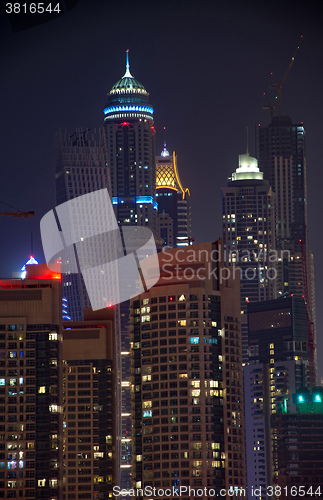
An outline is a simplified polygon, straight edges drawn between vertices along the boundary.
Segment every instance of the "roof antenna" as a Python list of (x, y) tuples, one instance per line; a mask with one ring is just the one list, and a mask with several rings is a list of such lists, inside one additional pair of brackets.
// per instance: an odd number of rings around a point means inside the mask
[(249, 154), (248, 139), (248, 126), (246, 126), (246, 152), (248, 156)]
[(33, 256), (33, 233), (31, 230), (31, 256)]
[(127, 49), (126, 52), (126, 71), (123, 77), (124, 78), (126, 77), (133, 78), (133, 77), (130, 72), (129, 57), (129, 49)]
[(163, 127), (164, 133), (164, 148), (162, 152), (161, 151), (161, 156), (166, 157), (166, 156), (170, 156), (170, 155), (167, 149), (166, 144), (166, 128), (165, 126)]

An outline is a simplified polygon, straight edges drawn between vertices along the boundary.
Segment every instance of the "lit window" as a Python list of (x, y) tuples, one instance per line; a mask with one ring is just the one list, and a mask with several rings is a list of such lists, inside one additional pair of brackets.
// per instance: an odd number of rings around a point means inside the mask
[(151, 400), (149, 401), (143, 401), (142, 406), (144, 408), (151, 408), (152, 406), (152, 402)]
[(44, 386), (40, 386), (38, 390), (38, 393), (42, 394), (46, 392), (46, 387)]
[(58, 340), (58, 334), (54, 332), (55, 333), (49, 333), (49, 340)]

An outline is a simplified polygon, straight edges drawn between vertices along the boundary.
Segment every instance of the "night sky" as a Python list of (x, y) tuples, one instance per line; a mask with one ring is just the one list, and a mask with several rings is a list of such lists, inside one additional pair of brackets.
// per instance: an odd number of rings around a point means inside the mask
[[(167, 148), (176, 151), (182, 183), (191, 190), (193, 234), (196, 242), (215, 240), (221, 236), (221, 200), (220, 189), (238, 165), (238, 155), (246, 152), (246, 125), (249, 129), (249, 151), (255, 155), (255, 130), (258, 124), (269, 124), (269, 111), (263, 109), (263, 93), (269, 89), (272, 71), (279, 82), (303, 34), (304, 40), (282, 90), (282, 113), (291, 116), (294, 123), (304, 122), (307, 135), (308, 221), (310, 247), (314, 253), (315, 265), (319, 375), (323, 377), (323, 363), (319, 360), (323, 350), (323, 314), (321, 304), (323, 297), (323, 260), (319, 257), (323, 242), (321, 216), (322, 212), (323, 70), (323, 9), (312, 2), (272, 2), (183, 0), (143, 1), (80, 0), (75, 7), (56, 19), (38, 26), (13, 33), (2, 3), (1, 22), (2, 69), (1, 169), (0, 200), (24, 211), (35, 210), (36, 216), (31, 219), (18, 219), (1, 215), (1, 246), (0, 277), (10, 277), (13, 271), (19, 270), (31, 253), (31, 231), (33, 235), (34, 256), (43, 262), (38, 221), (55, 205), (55, 134), (58, 128), (94, 127), (102, 124), (106, 95), (114, 83), (123, 76), (125, 69), (125, 49), (130, 48), (130, 70), (150, 93), (150, 101), (155, 110), (156, 154), (163, 150), (163, 127), (167, 126)], [(11, 210), (6, 205), (0, 204), (0, 211)]]

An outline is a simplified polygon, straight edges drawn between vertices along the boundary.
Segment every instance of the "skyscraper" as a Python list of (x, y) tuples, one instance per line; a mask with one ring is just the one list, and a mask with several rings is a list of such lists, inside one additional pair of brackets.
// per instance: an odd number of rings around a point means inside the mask
[(318, 497), (322, 495), (323, 455), (323, 394), (322, 387), (314, 387), (311, 392), (307, 390), (299, 390), (293, 396), (298, 412), (288, 413), (282, 412), (274, 415), (272, 421), (274, 440), (275, 483), (280, 487), (286, 499), (290, 500), (296, 496), (302, 497), (307, 500), (313, 497)]
[(60, 275), (50, 272), (45, 265), (29, 265), (26, 279), (0, 280), (0, 401), (0, 447), (1, 451), (0, 472), (0, 490), (3, 497), (51, 500), (60, 500), (62, 496), (63, 470), (62, 462), (63, 458), (62, 391), (62, 299)]
[(64, 446), (65, 450), (64, 465), (65, 480), (64, 491), (64, 498), (68, 500), (82, 498), (107, 498), (112, 495), (112, 488), (116, 481), (116, 445), (115, 380), (116, 373), (114, 361), (115, 357), (114, 332), (114, 309), (107, 308), (96, 312), (89, 309), (84, 310), (85, 320), (80, 322), (71, 322), (63, 323), (64, 394)]
[[(114, 84), (108, 94), (108, 101), (104, 113), (104, 125), (106, 138), (107, 156), (111, 180), (112, 199), (118, 224), (148, 226), (157, 237), (156, 171), (155, 164), (155, 133), (153, 115), (154, 110), (149, 103), (149, 95), (144, 86), (135, 79), (130, 72), (129, 59), (129, 50), (126, 54), (126, 70), (124, 76)], [(118, 439), (118, 446), (121, 442), (121, 476), (120, 483), (123, 488), (131, 488), (131, 466), (132, 462), (131, 443), (131, 424), (130, 344), (129, 319), (129, 302), (125, 302), (116, 307), (116, 345), (120, 345), (116, 356), (120, 356), (122, 376), (117, 390), (121, 392), (121, 404), (117, 408), (121, 422), (121, 427)]]
[(126, 58), (126, 71), (123, 77), (114, 84), (108, 95), (108, 101), (104, 113), (106, 140), (108, 151), (108, 164), (110, 169), (113, 201), (118, 224), (137, 224), (141, 226), (149, 226), (156, 234), (157, 224), (157, 219), (155, 153), (155, 133), (153, 115), (154, 110), (149, 103), (149, 95), (144, 86), (135, 79), (130, 72), (129, 59), (129, 52), (127, 49)]
[[(155, 286), (131, 301), (131, 315), (133, 350), (133, 410), (133, 478), (135, 487), (177, 488), (181, 487), (204, 488), (216, 491), (245, 486), (244, 429), (239, 294), (239, 277), (235, 279), (228, 268), (225, 274), (227, 279), (222, 282), (222, 241), (206, 243), (160, 253), (161, 278)], [(192, 495), (181, 490), (181, 497), (186, 500)]]
[(293, 124), (289, 116), (274, 116), (268, 126), (258, 126), (258, 159), (260, 168), (269, 182), (276, 196), (276, 238), (277, 248), (290, 249), (296, 252), (301, 252), (300, 239), (307, 245), (307, 201), (306, 178), (305, 135), (305, 129), (303, 123)]
[(172, 156), (168, 153), (165, 142), (164, 148), (160, 156), (156, 156), (156, 195), (158, 203), (158, 231), (163, 241), (163, 246), (174, 248), (189, 245), (190, 229), (191, 224), (190, 215), (190, 193), (188, 188), (183, 188), (179, 176), (177, 164), (177, 157), (174, 151)]
[[(289, 253), (288, 258), (282, 256), (278, 263), (280, 279), (278, 293), (292, 293), (299, 297), (305, 296), (308, 301), (309, 311), (309, 320), (313, 322), (313, 341), (315, 345), (315, 296), (314, 273), (314, 260), (308, 244), (307, 219), (307, 191), (305, 141), (305, 129), (303, 123), (293, 124), (289, 116), (273, 116), (268, 126), (258, 126), (257, 143), (259, 165), (265, 176), (269, 181), (275, 196), (276, 224), (276, 248), (283, 251), (287, 249)], [(304, 267), (307, 275), (304, 281)], [(315, 373), (315, 366), (311, 369)]]
[[(93, 129), (86, 129), (78, 128), (72, 135), (66, 131), (59, 130), (56, 137), (57, 156), (56, 173), (56, 204), (59, 205), (75, 198), (100, 189), (106, 188), (110, 191), (109, 173), (106, 160), (106, 146), (104, 132), (103, 128)], [(90, 307), (90, 303), (81, 273), (67, 273), (62, 275), (63, 287), (63, 295), (67, 298), (69, 315), (75, 321), (79, 321), (83, 319), (83, 312), (85, 307)]]
[[(290, 296), (285, 296), (274, 300), (248, 304), (248, 327), (249, 365), (244, 367), (245, 413), (247, 423), (246, 428), (247, 476), (249, 490), (262, 488), (261, 498), (266, 498), (267, 486), (273, 485), (273, 464), (272, 457), (273, 447), (271, 425), (271, 415), (280, 412), (289, 412), (297, 410), (291, 397), (294, 392), (308, 384), (308, 344), (306, 309), (304, 299)], [(258, 497), (252, 493), (251, 498)]]
[(242, 325), (243, 361), (247, 362), (247, 303), (256, 301), (269, 300), (275, 297), (275, 262), (271, 262), (275, 247), (275, 223), (274, 196), (268, 181), (264, 179), (263, 173), (258, 168), (257, 160), (247, 154), (239, 155), (239, 165), (228, 182), (226, 187), (221, 189), (222, 201), (224, 260), (227, 265), (235, 265), (240, 268), (241, 278), (241, 303)]

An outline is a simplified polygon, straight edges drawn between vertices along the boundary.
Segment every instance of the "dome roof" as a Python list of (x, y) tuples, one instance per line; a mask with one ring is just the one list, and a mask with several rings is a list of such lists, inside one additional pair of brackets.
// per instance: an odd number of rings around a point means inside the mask
[(110, 95), (116, 94), (131, 93), (148, 94), (146, 90), (142, 84), (132, 76), (130, 72), (129, 59), (129, 48), (126, 52), (126, 71), (123, 77), (114, 84), (110, 92)]

